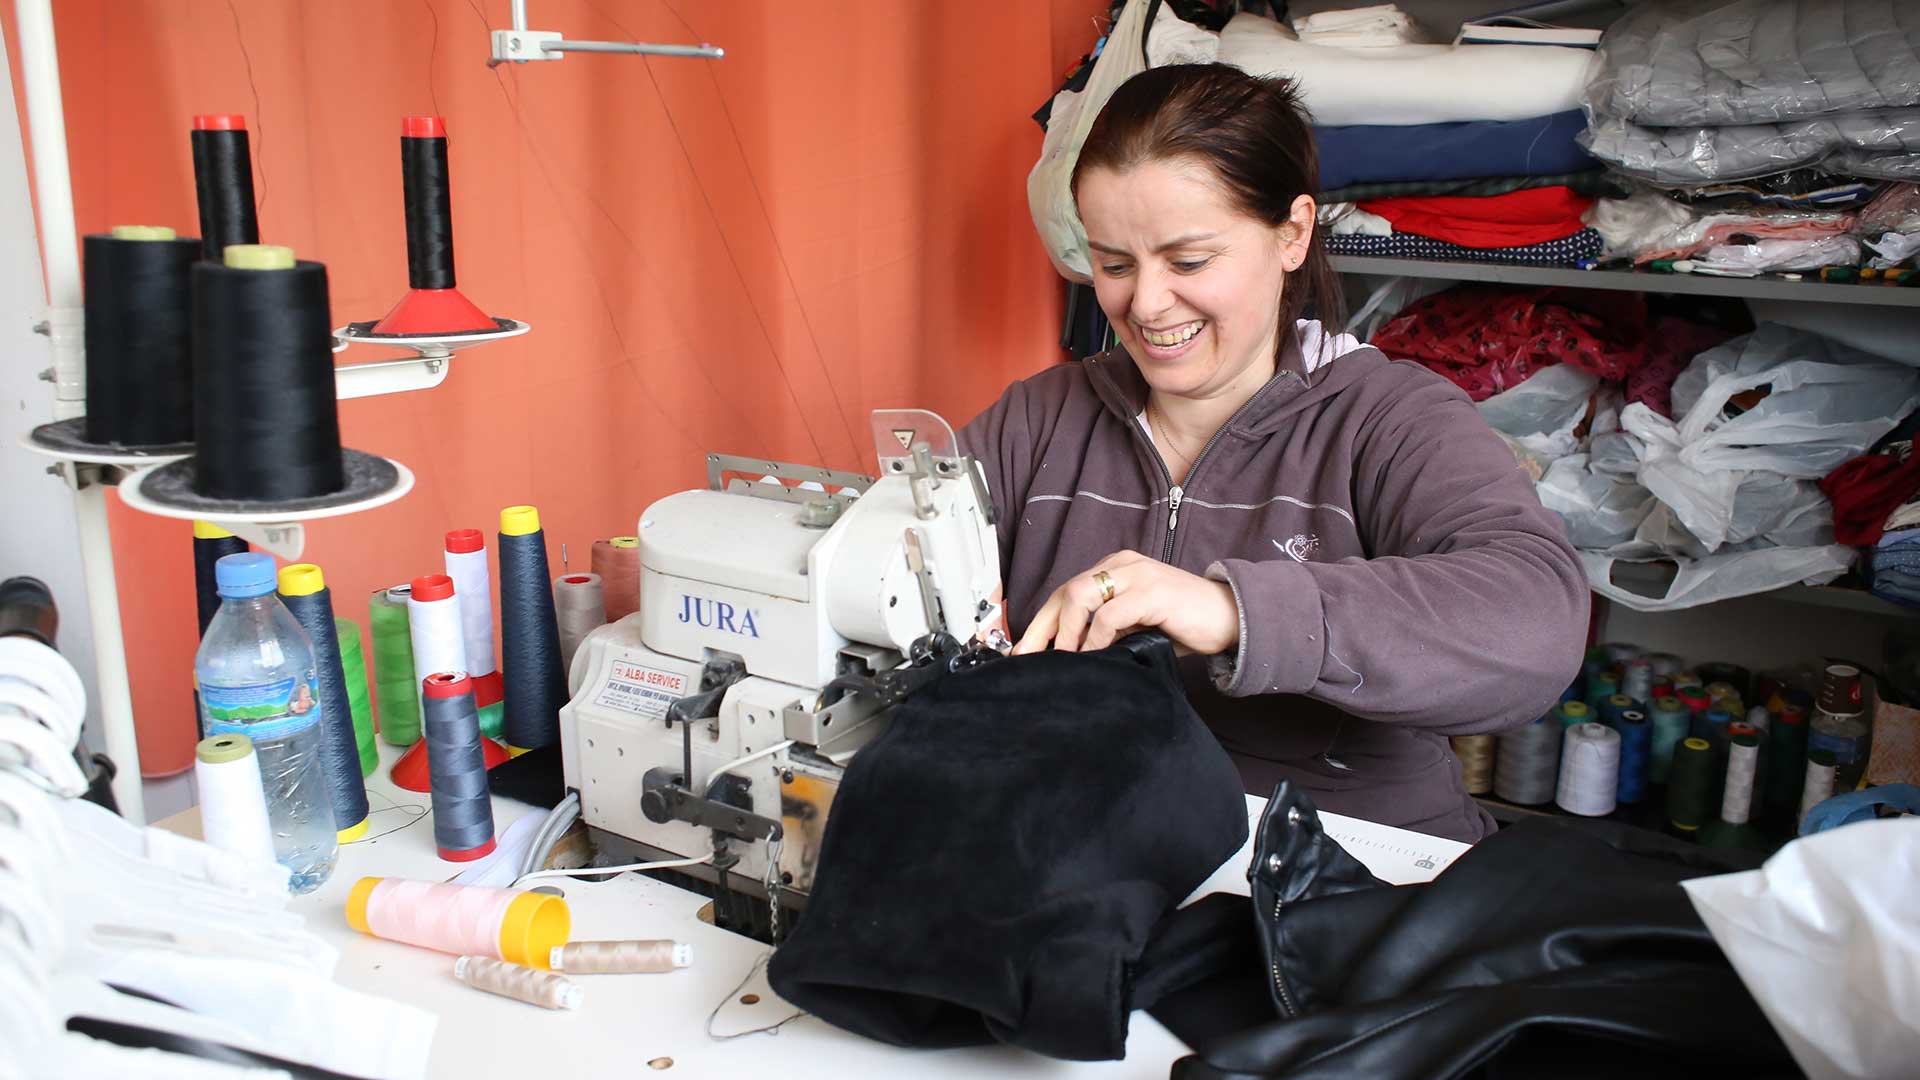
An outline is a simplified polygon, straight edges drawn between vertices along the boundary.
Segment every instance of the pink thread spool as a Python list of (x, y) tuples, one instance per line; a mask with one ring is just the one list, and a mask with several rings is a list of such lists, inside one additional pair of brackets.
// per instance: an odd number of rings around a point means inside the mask
[(570, 932), (570, 913), (563, 899), (555, 896), (514, 890), (386, 878), (365, 877), (356, 882), (346, 902), (346, 921), (357, 931), (386, 940), (400, 942), (455, 955), (482, 955), (534, 968), (548, 969), (554, 948), (565, 944)]

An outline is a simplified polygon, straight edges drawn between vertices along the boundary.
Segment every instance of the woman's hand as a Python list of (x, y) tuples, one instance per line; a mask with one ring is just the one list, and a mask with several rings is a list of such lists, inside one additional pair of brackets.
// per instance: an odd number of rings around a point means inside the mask
[(1134, 629), (1157, 628), (1186, 650), (1209, 655), (1235, 648), (1239, 638), (1239, 612), (1231, 588), (1225, 583), (1210, 581), (1133, 551), (1122, 551), (1107, 557), (1059, 587), (1037, 613), (1013, 651), (1021, 655), (1051, 646), (1066, 651), (1100, 650)]

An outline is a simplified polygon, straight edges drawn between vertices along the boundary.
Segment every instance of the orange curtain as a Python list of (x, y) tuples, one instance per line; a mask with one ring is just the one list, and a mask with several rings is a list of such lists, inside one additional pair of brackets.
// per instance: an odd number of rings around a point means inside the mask
[[(869, 409), (927, 406), (959, 426), (1014, 380), (1056, 360), (1061, 288), (1034, 238), (1023, 189), (1042, 134), (1028, 117), (1093, 40), (1101, 0), (984, 3), (923, 0), (531, 0), (532, 26), (583, 39), (720, 44), (721, 62), (577, 54), (552, 62), (487, 68), (488, 30), (507, 25), (506, 0), (57, 0), (56, 13), (76, 213), (82, 234), (131, 222), (198, 232), (187, 128), (196, 112), (243, 112), (252, 132), (262, 238), (328, 264), (334, 323), (379, 317), (406, 288), (397, 128), (402, 115), (437, 112), (448, 120), (459, 288), (488, 312), (530, 321), (531, 335), (459, 355), (447, 383), (432, 391), (341, 403), (345, 443), (404, 461), (419, 478), (410, 496), (378, 511), (309, 525), (306, 557), (324, 567), (339, 614), (364, 624), (370, 590), (440, 569), (442, 534), (456, 526), (494, 532), (500, 507), (529, 502), (541, 509), (556, 574), (564, 541), (578, 569), (595, 538), (630, 533), (650, 500), (703, 482), (708, 450), (870, 471)], [(115, 507), (112, 528), (144, 773), (163, 776), (190, 766), (193, 728), (188, 690), (195, 642), (190, 526)], [(379, 359), (381, 352), (357, 346), (342, 361)], [(10, 49), (15, 47), (10, 4), (0, 7)]]

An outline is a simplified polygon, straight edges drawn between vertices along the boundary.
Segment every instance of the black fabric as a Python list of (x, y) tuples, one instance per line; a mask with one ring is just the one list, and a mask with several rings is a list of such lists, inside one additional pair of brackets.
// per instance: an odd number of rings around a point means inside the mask
[[(1156, 633), (1092, 654), (1049, 652), (996, 661), (944, 677), (894, 710), (890, 727), (854, 757), (833, 803), (809, 907), (768, 967), (771, 986), (793, 1004), (848, 1030), (898, 1046), (941, 1047), (1000, 1041), (1070, 1060), (1118, 1058), (1124, 1053), (1132, 971), (1164, 916), (1239, 848), (1246, 836), (1246, 808), (1233, 764), (1186, 702), (1166, 639)], [(1153, 984), (1157, 994), (1179, 980), (1169, 977)]]
[[(1789, 1055), (1688, 902), (1679, 881), (1750, 865), (1613, 822), (1534, 819), (1502, 831), (1471, 849), (1430, 884), (1317, 894), (1311, 882), (1269, 881), (1270, 894), (1297, 897), (1272, 908), (1255, 908), (1265, 946), (1295, 1014), (1231, 1034), (1189, 1041), (1199, 1052), (1175, 1064), (1176, 1080), (1264, 1077), (1437, 1077), (1556, 1075), (1696, 1075), (1733, 1070), (1744, 1076), (1797, 1075)], [(1254, 857), (1255, 875), (1285, 872), (1289, 838), (1263, 829)], [(1303, 860), (1299, 871), (1310, 878), (1326, 874)]]

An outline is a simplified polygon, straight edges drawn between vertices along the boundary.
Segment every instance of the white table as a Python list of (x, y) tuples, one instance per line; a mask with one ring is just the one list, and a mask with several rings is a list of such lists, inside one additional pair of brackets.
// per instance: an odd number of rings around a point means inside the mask
[[(560, 887), (570, 908), (574, 940), (670, 938), (694, 946), (694, 966), (670, 974), (574, 976), (585, 992), (580, 1010), (552, 1012), (476, 991), (452, 979), (452, 957), (359, 934), (347, 926), (343, 912), (347, 891), (364, 875), (447, 881), (465, 867), (437, 858), (429, 817), (410, 818), (395, 807), (426, 807), (428, 796), (393, 787), (386, 772), (400, 751), (382, 744), (382, 767), (367, 782), (373, 813), (369, 839), (343, 847), (335, 875), (321, 889), (290, 904), (314, 932), (342, 951), (335, 979), (350, 988), (409, 1002), (440, 1017), (428, 1069), (434, 1078), (635, 1076), (653, 1061), (669, 1077), (778, 1077), (782, 1080), (855, 1077), (1070, 1076), (1162, 1078), (1187, 1048), (1147, 1013), (1134, 1013), (1123, 1062), (1065, 1063), (1006, 1046), (917, 1052), (872, 1042), (808, 1017), (786, 1025), (779, 1033), (715, 1042), (704, 1031), (708, 1015), (764, 954), (766, 946), (703, 922), (696, 915), (706, 898), (634, 873), (603, 882), (546, 879), (538, 883)], [(1381, 878), (1397, 882), (1428, 879), (1466, 847), (1460, 843), (1327, 814), (1326, 828)], [(716, 1033), (734, 1032), (770, 1024), (795, 1011), (768, 988), (761, 973), (741, 993), (759, 996), (756, 1005), (731, 997), (714, 1023)], [(1194, 894), (1227, 891), (1245, 895), (1250, 842)], [(519, 815), (545, 812), (508, 799), (494, 799), (496, 831), (501, 834)], [(200, 835), (197, 808), (159, 824), (189, 835)], [(1248, 797), (1249, 825), (1255, 824), (1265, 800)]]

